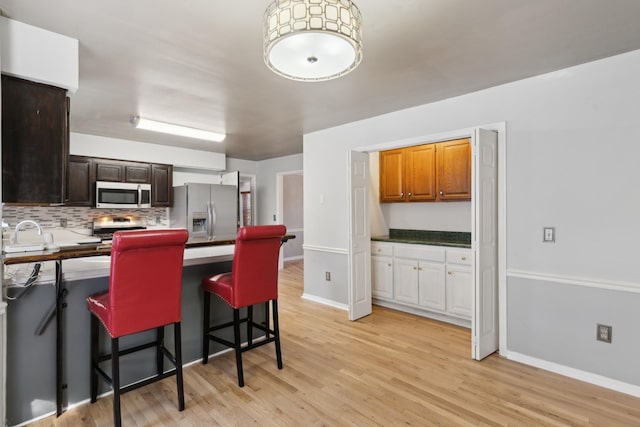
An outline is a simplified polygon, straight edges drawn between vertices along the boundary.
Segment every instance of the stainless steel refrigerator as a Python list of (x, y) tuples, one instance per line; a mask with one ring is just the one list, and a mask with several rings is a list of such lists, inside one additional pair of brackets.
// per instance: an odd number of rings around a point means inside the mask
[(188, 228), (190, 239), (206, 239), (211, 240), (236, 236), (239, 224), (239, 185), (208, 184), (198, 183), (188, 183), (181, 186), (174, 187), (174, 205), (170, 210), (170, 227)]

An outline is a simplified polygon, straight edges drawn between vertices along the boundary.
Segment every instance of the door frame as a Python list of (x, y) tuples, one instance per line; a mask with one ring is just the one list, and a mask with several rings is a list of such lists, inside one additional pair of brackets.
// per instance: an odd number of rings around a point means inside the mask
[(240, 173), (240, 186), (244, 182), (250, 182), (251, 200), (251, 209), (252, 223), (249, 225), (256, 225), (258, 216), (257, 215), (257, 195), (256, 174), (246, 174)]
[[(498, 298), (499, 352), (503, 354), (507, 353), (507, 309), (506, 304), (507, 298), (506, 279), (507, 246), (506, 231), (507, 224), (506, 205), (506, 172), (506, 122), (496, 122), (439, 133), (430, 134), (398, 140), (394, 140), (381, 143), (353, 148), (349, 151), (373, 152), (421, 144), (438, 142), (455, 139), (472, 138), (476, 128), (496, 131), (498, 135), (498, 269)], [(350, 241), (347, 256), (351, 257)], [(350, 282), (348, 292), (352, 292)], [(347, 173), (351, 174), (351, 165)], [(346, 213), (351, 217), (351, 211)], [(371, 287), (370, 281), (366, 286)], [(349, 277), (353, 273), (349, 271)], [(474, 281), (474, 287), (478, 282)]]

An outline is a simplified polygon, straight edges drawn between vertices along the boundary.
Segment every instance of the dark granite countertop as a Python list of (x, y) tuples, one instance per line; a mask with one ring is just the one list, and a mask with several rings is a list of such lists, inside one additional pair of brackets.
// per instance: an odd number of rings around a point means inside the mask
[(452, 247), (465, 248), (471, 248), (471, 232), (465, 232), (436, 231), (428, 230), (417, 230), (395, 229), (389, 229), (389, 235), (383, 236), (372, 236), (370, 241), (417, 244)]

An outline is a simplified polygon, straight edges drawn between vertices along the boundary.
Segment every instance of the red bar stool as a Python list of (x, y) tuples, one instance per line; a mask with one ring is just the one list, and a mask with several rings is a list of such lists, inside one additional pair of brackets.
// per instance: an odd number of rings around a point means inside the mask
[[(90, 392), (92, 404), (97, 400), (98, 374), (112, 386), (114, 394), (113, 405), (114, 425), (121, 426), (120, 395), (129, 391), (175, 374), (180, 412), (185, 408), (183, 387), (180, 326), (181, 318), (181, 298), (183, 255), (188, 233), (186, 229), (169, 229), (165, 230), (126, 231), (113, 233), (109, 286), (109, 292), (88, 296), (87, 303), (91, 316), (91, 359)], [(148, 348), (156, 348), (156, 375), (143, 381), (125, 386), (120, 386), (119, 369), (120, 356)], [(156, 328), (156, 340), (120, 351), (118, 338)], [(111, 354), (99, 355), (99, 324), (99, 320), (111, 338)], [(164, 325), (174, 324), (174, 354), (170, 353), (164, 345)], [(111, 359), (111, 377), (100, 368), (99, 364)], [(164, 355), (174, 364), (175, 369), (165, 372), (163, 365)]]
[[(232, 272), (202, 278), (202, 285), (204, 296), (203, 339), (203, 364), (208, 363), (209, 346), (211, 340), (235, 349), (237, 367), (238, 383), (240, 387), (244, 386), (242, 362), (242, 352), (270, 343), (275, 342), (277, 365), (278, 369), (282, 369), (282, 363), (277, 306), (278, 288), (278, 260), (281, 241), (286, 232), (285, 225), (258, 226), (242, 227), (238, 231), (235, 245)], [(210, 294), (217, 295), (233, 309), (233, 321), (213, 326), (210, 325)], [(265, 303), (265, 323), (254, 323), (252, 306), (259, 303)], [(234, 343), (213, 334), (212, 332), (233, 326)], [(240, 323), (247, 323), (247, 346), (241, 346)], [(266, 339), (254, 342), (252, 338), (253, 328), (263, 331)], [(272, 302), (273, 330), (269, 326), (269, 302)], [(247, 306), (247, 317), (240, 319), (240, 310)]]

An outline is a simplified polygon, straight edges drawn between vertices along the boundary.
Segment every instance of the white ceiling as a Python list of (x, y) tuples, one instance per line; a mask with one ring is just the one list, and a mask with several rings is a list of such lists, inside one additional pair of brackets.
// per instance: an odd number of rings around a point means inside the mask
[[(270, 0), (229, 1), (211, 0), (0, 0), (1, 13), (10, 18), (80, 40), (80, 85), (71, 100), (71, 131), (225, 153), (229, 157), (251, 160), (260, 160), (302, 152), (302, 134), (381, 114), (450, 97), (640, 48), (640, 0), (355, 0), (363, 16), (363, 61), (353, 73), (329, 82), (304, 83), (287, 80), (272, 73), (262, 60), (262, 15)], [(128, 122), (132, 115), (228, 133), (223, 144), (167, 136), (134, 129)]]

